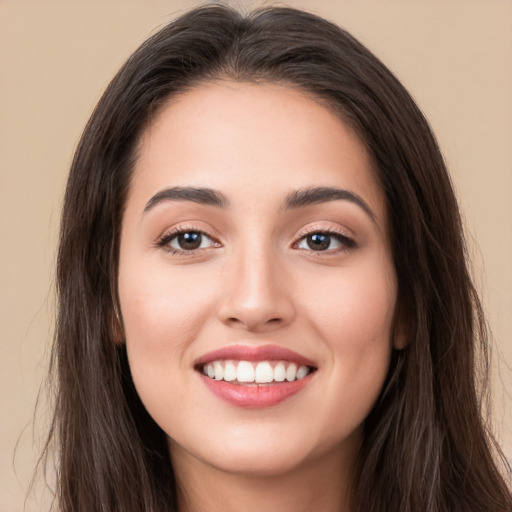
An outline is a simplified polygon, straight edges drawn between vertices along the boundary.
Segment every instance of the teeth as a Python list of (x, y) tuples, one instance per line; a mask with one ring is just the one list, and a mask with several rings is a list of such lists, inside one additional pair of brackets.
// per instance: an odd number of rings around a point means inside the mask
[(286, 369), (283, 363), (277, 363), (274, 369), (274, 380), (277, 382), (283, 382), (286, 377)]
[(216, 361), (214, 364), (214, 376), (215, 380), (223, 380), (224, 374), (224, 369), (220, 362)]
[(267, 384), (273, 382), (293, 381), (302, 379), (310, 373), (311, 369), (307, 366), (303, 365), (299, 366), (297, 364), (284, 361), (261, 361), (256, 363), (245, 361), (224, 361), (218, 360), (203, 366), (202, 373), (215, 380), (223, 380), (229, 382), (236, 381), (240, 383), (246, 383)]
[(282, 382), (284, 381), (286, 376), (286, 372), (285, 365), (281, 362), (280, 362), (275, 366), (274, 371), (274, 380), (278, 382)]
[(288, 367), (285, 374), (286, 380), (290, 382), (295, 380), (297, 375), (297, 365), (293, 363), (291, 363)]
[(256, 367), (255, 376), (255, 383), (268, 383), (274, 381), (274, 372), (269, 362), (259, 362)]
[(234, 364), (230, 361), (228, 361), (225, 366), (224, 371), (224, 380), (227, 381), (234, 381), (237, 377), (237, 369)]
[(254, 382), (255, 372), (252, 364), (246, 361), (242, 361), (238, 363), (237, 374), (237, 380), (240, 382)]
[(308, 367), (304, 366), (300, 366), (297, 370), (297, 374), (296, 376), (297, 380), (299, 380), (305, 377), (309, 372), (309, 371)]

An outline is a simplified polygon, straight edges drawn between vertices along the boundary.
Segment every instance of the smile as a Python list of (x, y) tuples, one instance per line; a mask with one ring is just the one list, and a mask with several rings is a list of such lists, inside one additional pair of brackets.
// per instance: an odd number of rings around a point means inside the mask
[(266, 384), (287, 382), (291, 382), (305, 378), (312, 370), (311, 366), (303, 365), (297, 365), (296, 363), (285, 361), (261, 361), (257, 362), (228, 360), (216, 360), (216, 361), (203, 365), (201, 369), (202, 373), (212, 379), (219, 381), (229, 382), (240, 385), (255, 384)]
[(245, 408), (258, 408), (274, 406), (300, 392), (312, 381), (317, 369), (315, 364), (310, 360), (291, 350), (274, 345), (253, 346), (253, 345), (240, 344), (226, 347), (209, 353), (195, 362), (194, 368), (208, 389), (217, 397), (235, 406)]

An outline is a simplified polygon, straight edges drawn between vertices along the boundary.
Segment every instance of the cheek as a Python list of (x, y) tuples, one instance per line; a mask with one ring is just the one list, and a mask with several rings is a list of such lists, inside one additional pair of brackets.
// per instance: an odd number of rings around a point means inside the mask
[(184, 272), (182, 267), (178, 273), (165, 264), (139, 265), (125, 261), (119, 272), (119, 294), (125, 332), (127, 353), (132, 377), (138, 393), (148, 412), (162, 428), (174, 424), (187, 398), (185, 391), (191, 376), (190, 368), (191, 360), (189, 348), (205, 327), (211, 307), (211, 291), (215, 289), (214, 283), (196, 270), (189, 272)]
[(301, 308), (305, 316), (309, 316), (311, 320), (333, 347), (352, 349), (356, 352), (364, 353), (365, 349), (372, 349), (377, 344), (390, 344), (396, 300), (396, 280), (392, 266), (370, 262), (357, 268), (343, 268), (335, 272), (326, 272), (324, 277), (316, 272), (303, 278), (301, 287), (297, 291), (301, 298)]
[(333, 401), (325, 405), (343, 415), (350, 410), (352, 415), (352, 429), (363, 421), (373, 406), (380, 392), (388, 371), (391, 352), (396, 296), (396, 282), (392, 266), (387, 270), (378, 265), (366, 265), (357, 271), (341, 269), (337, 278), (326, 280), (320, 288), (318, 278), (305, 283), (308, 289), (317, 291), (303, 299), (302, 309), (316, 332), (317, 338), (329, 349), (325, 352), (331, 357), (326, 363), (331, 377), (326, 385), (326, 395), (333, 397)]
[(191, 357), (189, 348), (197, 338), (208, 320), (211, 300), (210, 295), (214, 285), (211, 280), (206, 279), (196, 270), (192, 272), (174, 271), (164, 264), (157, 264), (147, 265), (126, 265), (125, 268), (138, 270), (124, 274), (121, 266), (119, 277), (119, 293), (125, 331), (127, 352), (133, 381), (144, 404), (152, 416), (162, 424), (168, 422), (164, 416), (177, 414), (175, 405), (180, 403), (182, 391), (190, 374)]
[(202, 327), (205, 315), (209, 308), (212, 280), (204, 278), (197, 270), (189, 272), (173, 272), (168, 266), (155, 264), (147, 266), (127, 275), (120, 271), (119, 284), (119, 294), (128, 344), (141, 344), (149, 349), (164, 346), (179, 345), (184, 342)]

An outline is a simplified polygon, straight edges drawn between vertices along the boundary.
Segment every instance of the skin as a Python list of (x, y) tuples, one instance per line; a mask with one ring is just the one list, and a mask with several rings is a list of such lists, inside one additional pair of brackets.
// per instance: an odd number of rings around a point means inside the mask
[[(170, 454), (177, 477), (180, 511), (349, 511), (349, 489), (361, 434), (361, 425), (377, 399), (387, 372), (393, 343), (399, 349), (402, 339), (395, 326), (397, 284), (390, 248), (385, 200), (373, 174), (371, 161), (360, 139), (330, 110), (302, 92), (279, 85), (219, 82), (199, 86), (169, 101), (142, 138), (123, 220), (120, 253), (119, 291), (128, 355), (135, 386), (148, 412), (168, 436)], [(303, 391), (271, 407), (253, 409), (234, 406), (211, 393), (194, 367), (194, 361), (210, 351), (238, 343), (256, 346), (270, 343), (288, 348), (315, 362), (316, 371)], [(348, 200), (332, 200), (283, 211), (283, 202), (291, 192), (308, 187), (336, 187), (358, 195), (373, 213)], [(160, 201), (144, 213), (149, 200), (165, 188), (178, 186), (214, 188), (230, 201), (226, 208), (189, 201)], [(176, 237), (164, 247), (158, 242), (174, 228), (207, 233), (200, 248), (182, 253)], [(309, 249), (306, 235), (334, 231), (352, 240), (347, 244), (334, 238), (326, 251)]]

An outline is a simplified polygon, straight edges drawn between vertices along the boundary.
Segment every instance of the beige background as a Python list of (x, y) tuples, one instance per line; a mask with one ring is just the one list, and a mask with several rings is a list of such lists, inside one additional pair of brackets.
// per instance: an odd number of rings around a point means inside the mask
[[(50, 1), (0, 0), (0, 473), (0, 512), (22, 511), (24, 499), (48, 415), (43, 405), (33, 417), (36, 398), (46, 371), (51, 334), (56, 233), (65, 178), (77, 139), (100, 93), (123, 61), (145, 38), (186, 7), (198, 4), (184, 1)], [(331, 18), (357, 36), (391, 67), (416, 98), (435, 129), (448, 162), (464, 212), (477, 283), (481, 289), (497, 345), (497, 371), (494, 378), (495, 421), (508, 457), (512, 457), (512, 313), (512, 1), (469, 1), (300, 1), (288, 2)], [(26, 510), (44, 510), (38, 489), (26, 504)], [(257, 2), (236, 2), (253, 7)]]

